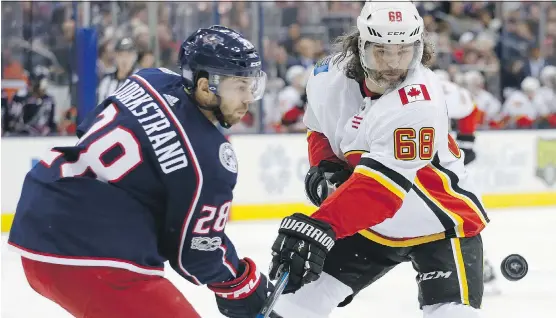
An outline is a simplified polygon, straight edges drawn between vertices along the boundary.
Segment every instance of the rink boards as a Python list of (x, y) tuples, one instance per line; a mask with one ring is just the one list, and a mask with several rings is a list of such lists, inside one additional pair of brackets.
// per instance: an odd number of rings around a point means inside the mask
[[(469, 169), (470, 176), (483, 194), (482, 198), (487, 208), (554, 206), (556, 212), (556, 130), (533, 130), (531, 131), (498, 131), (478, 132), (476, 142), (477, 159)], [(232, 136), (230, 140), (234, 147), (239, 167), (238, 183), (234, 191), (234, 203), (231, 216), (231, 220), (264, 219), (279, 218), (297, 211), (309, 213), (314, 209), (305, 197), (303, 182), (305, 174), (309, 167), (307, 156), (307, 145), (304, 133), (290, 135), (242, 135)], [(26, 173), (52, 146), (73, 145), (77, 140), (72, 137), (46, 137), (44, 138), (2, 138), (1, 171), (1, 190), (2, 232), (8, 231), (19, 199), (20, 191)]]

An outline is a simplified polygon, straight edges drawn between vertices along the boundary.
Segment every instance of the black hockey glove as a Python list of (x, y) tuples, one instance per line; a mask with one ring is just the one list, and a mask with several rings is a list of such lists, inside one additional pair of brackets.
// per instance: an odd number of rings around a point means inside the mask
[(342, 165), (337, 163), (326, 161), (321, 161), (318, 166), (314, 166), (310, 168), (305, 178), (305, 191), (308, 198), (315, 206), (319, 206), (324, 200), (336, 190), (336, 188), (346, 181), (351, 175), (352, 171), (347, 169)]
[(322, 221), (314, 219), (301, 213), (296, 213), (291, 216), (284, 218), (282, 221), (278, 232), (279, 234), (272, 247), (272, 254), (273, 256), (269, 272), (269, 277), (274, 280), (279, 276), (278, 270), (281, 264), (290, 272), (289, 281), (283, 293), (291, 293), (296, 291), (305, 284), (317, 280), (322, 272), (324, 263), (327, 253), (331, 250), (335, 243), (335, 234), (330, 225)]
[(470, 163), (476, 159), (476, 155), (473, 149), (475, 139), (475, 135), (468, 135), (458, 134), (456, 138), (458, 144), (461, 150), (463, 151), (465, 155), (464, 160), (464, 165), (466, 165)]
[(238, 272), (242, 274), (234, 280), (221, 283), (209, 284), (208, 288), (215, 293), (217, 305), (221, 313), (227, 317), (234, 318), (254, 318), (262, 308), (264, 302), (268, 296), (274, 289), (273, 284), (268, 280), (266, 276), (258, 271), (254, 262), (248, 258), (244, 258), (240, 263), (240, 268)]

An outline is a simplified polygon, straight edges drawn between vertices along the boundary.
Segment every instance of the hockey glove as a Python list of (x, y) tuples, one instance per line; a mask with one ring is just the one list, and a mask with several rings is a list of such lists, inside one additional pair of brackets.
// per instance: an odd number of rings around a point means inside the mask
[(242, 274), (234, 280), (221, 283), (208, 284), (208, 288), (215, 293), (217, 305), (220, 311), (224, 316), (232, 318), (238, 318), (255, 317), (262, 308), (264, 302), (268, 296), (274, 289), (273, 284), (262, 274), (258, 271), (254, 262), (248, 258), (244, 258), (240, 263), (240, 270), (237, 272)]
[(272, 254), (273, 256), (269, 272), (269, 276), (272, 280), (277, 279), (279, 275), (278, 270), (281, 264), (285, 264), (285, 269), (289, 270), (289, 281), (284, 291), (285, 294), (295, 292), (305, 284), (317, 280), (322, 272), (324, 263), (327, 253), (331, 250), (335, 243), (335, 234), (330, 225), (322, 221), (314, 219), (301, 213), (296, 213), (291, 216), (284, 218), (282, 221), (278, 232), (279, 234), (272, 247)]
[(466, 165), (470, 163), (476, 159), (476, 155), (473, 149), (475, 139), (475, 135), (470, 135), (458, 134), (456, 138), (458, 144), (460, 148), (464, 153), (465, 154), (464, 161), (464, 165)]
[(340, 164), (328, 161), (321, 161), (318, 166), (314, 166), (310, 168), (305, 178), (305, 191), (308, 198), (315, 206), (319, 206), (325, 199), (335, 191), (338, 186), (339, 186), (349, 178), (352, 172)]

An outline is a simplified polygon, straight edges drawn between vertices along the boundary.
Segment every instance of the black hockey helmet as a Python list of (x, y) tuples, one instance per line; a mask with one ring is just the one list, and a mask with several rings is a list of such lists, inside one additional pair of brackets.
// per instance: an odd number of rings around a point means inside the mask
[[(202, 76), (207, 77), (209, 84), (209, 89), (220, 99), (219, 83), (225, 78), (236, 77), (250, 82), (250, 91), (253, 101), (261, 99), (265, 90), (266, 80), (266, 74), (262, 70), (262, 60), (254, 45), (240, 33), (224, 26), (215, 25), (208, 28), (199, 29), (186, 39), (180, 47), (179, 58), (179, 65), (182, 71), (182, 76), (187, 91), (193, 92), (198, 79)], [(227, 129), (231, 126), (224, 121), (219, 102), (217, 105), (199, 107), (213, 111), (221, 125)]]

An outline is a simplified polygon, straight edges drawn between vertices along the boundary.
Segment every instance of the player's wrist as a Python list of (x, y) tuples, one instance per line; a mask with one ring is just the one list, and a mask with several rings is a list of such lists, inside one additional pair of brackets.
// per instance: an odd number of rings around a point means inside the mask
[(257, 269), (256, 265), (250, 258), (243, 258), (240, 262), (238, 273), (241, 273), (238, 277), (229, 281), (209, 285), (208, 288), (215, 293), (217, 305), (221, 313), (227, 317), (233, 318), (254, 317), (261, 309), (265, 300), (274, 289), (273, 283), (269, 282), (265, 275), (261, 274)]
[(350, 177), (352, 171), (343, 164), (324, 160), (319, 162), (319, 164), (310, 168), (305, 178), (305, 188), (306, 194), (310, 201), (316, 206), (318, 206), (329, 196), (343, 183)]
[(261, 273), (257, 270), (256, 265), (251, 259), (246, 257), (239, 262), (238, 272), (239, 276), (228, 281), (220, 283), (213, 283), (206, 286), (218, 296), (223, 298), (240, 299), (246, 298), (254, 292), (260, 283), (260, 279)]

